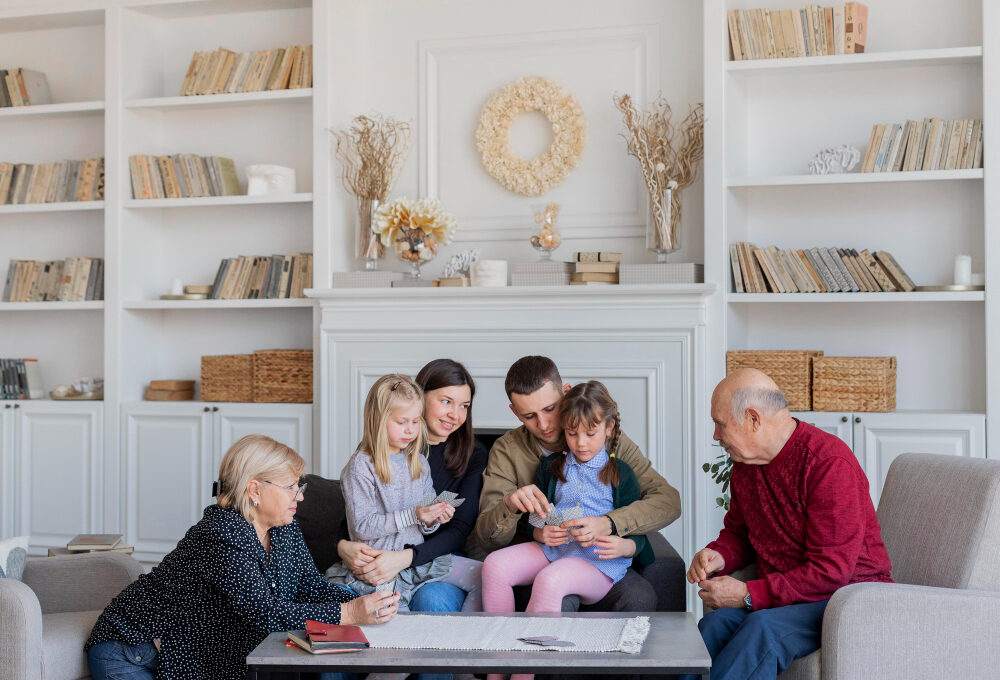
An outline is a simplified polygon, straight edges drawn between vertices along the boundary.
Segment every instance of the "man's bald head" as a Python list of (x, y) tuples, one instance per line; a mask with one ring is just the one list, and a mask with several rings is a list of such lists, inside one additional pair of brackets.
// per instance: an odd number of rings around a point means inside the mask
[(784, 394), (771, 378), (758, 369), (744, 368), (733, 372), (720, 382), (713, 393), (712, 404), (712, 418), (716, 425), (714, 437), (735, 461), (755, 464), (765, 464), (775, 457), (794, 430), (795, 422), (788, 412), (788, 404)]

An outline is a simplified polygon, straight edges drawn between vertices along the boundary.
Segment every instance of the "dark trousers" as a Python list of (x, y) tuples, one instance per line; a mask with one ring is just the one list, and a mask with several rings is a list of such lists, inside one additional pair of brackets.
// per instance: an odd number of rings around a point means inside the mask
[(706, 614), (698, 624), (712, 661), (711, 680), (773, 680), (796, 659), (806, 656), (820, 648), (823, 616), (829, 599), (817, 602), (793, 605), (749, 612), (742, 609), (724, 608)]

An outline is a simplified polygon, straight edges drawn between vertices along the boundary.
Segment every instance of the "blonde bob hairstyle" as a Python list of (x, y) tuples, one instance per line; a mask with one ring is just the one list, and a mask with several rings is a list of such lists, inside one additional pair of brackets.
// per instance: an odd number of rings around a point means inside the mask
[[(375, 473), (384, 484), (391, 483), (391, 468), (389, 458), (389, 446), (387, 430), (387, 422), (395, 408), (417, 402), (423, 412), (424, 392), (409, 376), (398, 374), (389, 374), (381, 377), (372, 385), (366, 398), (364, 409), (364, 429), (363, 438), (356, 450), (364, 453), (371, 458)], [(421, 419), (421, 425), (416, 437), (403, 453), (407, 456), (412, 479), (417, 480), (423, 472), (422, 455), (424, 451), (426, 439), (426, 425)]]
[(304, 472), (306, 465), (305, 460), (289, 447), (261, 434), (252, 434), (243, 437), (232, 445), (223, 457), (219, 472), (219, 478), (221, 489), (217, 497), (217, 504), (223, 508), (234, 508), (249, 522), (253, 521), (254, 509), (248, 490), (249, 483), (254, 480), (261, 482), (286, 475), (299, 479)]

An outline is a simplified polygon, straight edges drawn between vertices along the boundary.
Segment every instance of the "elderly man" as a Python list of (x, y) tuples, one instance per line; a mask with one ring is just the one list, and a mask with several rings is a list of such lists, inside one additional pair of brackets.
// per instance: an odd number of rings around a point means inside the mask
[[(784, 394), (766, 374), (747, 368), (731, 374), (716, 387), (710, 411), (715, 425), (714, 437), (734, 461), (731, 479), (731, 505), (718, 538), (694, 556), (686, 578), (703, 589), (698, 593), (706, 605), (715, 608), (698, 624), (713, 661), (711, 680), (773, 680), (794, 660), (820, 648), (823, 614), (830, 597), (839, 587), (858, 582), (891, 582), (891, 567), (869, 491), (867, 479), (851, 450), (839, 438), (791, 417)], [(728, 575), (756, 561), (758, 577), (745, 583)]]

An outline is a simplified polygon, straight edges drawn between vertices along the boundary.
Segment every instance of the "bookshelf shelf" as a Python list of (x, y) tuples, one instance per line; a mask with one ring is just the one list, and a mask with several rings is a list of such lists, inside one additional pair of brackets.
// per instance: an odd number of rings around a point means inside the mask
[(826, 73), (852, 70), (874, 72), (881, 68), (938, 66), (946, 65), (981, 64), (983, 52), (982, 46), (878, 52), (860, 54), (736, 61), (727, 62), (726, 71), (735, 76), (746, 76), (784, 72), (807, 73)]
[(85, 115), (102, 115), (105, 109), (105, 103), (101, 101), (87, 101), (56, 104), (26, 106), (22, 107), (6, 107), (0, 108), (0, 121), (7, 119), (22, 119), (27, 118), (34, 119), (75, 117)]
[(46, 312), (57, 311), (91, 311), (104, 309), (104, 300), (94, 301), (62, 302), (58, 301), (44, 302), (0, 302), (0, 311), (26, 312), (29, 311), (33, 312), (40, 311)]
[(296, 103), (307, 103), (312, 100), (313, 88), (295, 89), (228, 94), (161, 97), (128, 100), (124, 105), (125, 109), (163, 111), (193, 109), (226, 108), (250, 105)]
[(217, 309), (279, 309), (308, 308), (314, 306), (313, 300), (306, 298), (288, 298), (284, 299), (249, 299), (227, 300), (135, 300), (123, 302), (123, 308), (131, 310), (194, 310)]
[(313, 193), (299, 193), (287, 195), (259, 196), (228, 196), (193, 198), (169, 199), (129, 199), (124, 202), (125, 207), (134, 209), (153, 208), (177, 208), (215, 206), (234, 206), (268, 204), (299, 203), (307, 203), (313, 200)]
[(854, 173), (823, 175), (789, 175), (754, 177), (730, 177), (727, 181), (727, 185), (732, 188), (820, 185), (861, 184), (895, 182), (918, 182), (960, 180), (975, 180), (984, 178), (983, 168), (967, 170), (949, 170), (873, 173)]
[(76, 201), (74, 202), (42, 203), (36, 204), (10, 204), (0, 205), (0, 214), (44, 213), (53, 212), (87, 211), (102, 210), (105, 208), (105, 201)]
[(893, 292), (869, 293), (729, 293), (726, 301), (737, 304), (752, 303), (797, 303), (802, 304), (825, 303), (872, 303), (955, 302), (985, 302), (985, 291), (951, 292), (941, 291), (939, 292)]

